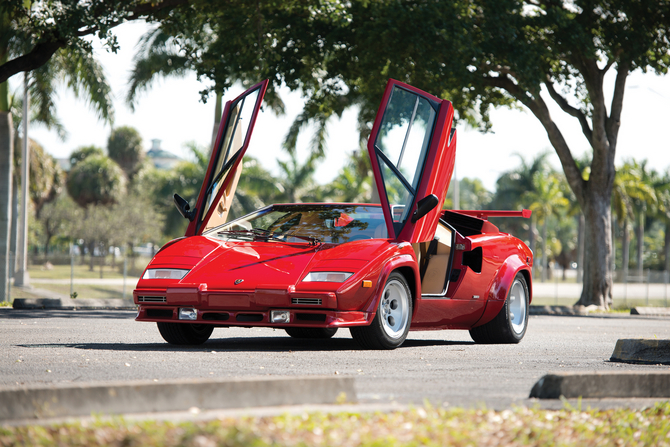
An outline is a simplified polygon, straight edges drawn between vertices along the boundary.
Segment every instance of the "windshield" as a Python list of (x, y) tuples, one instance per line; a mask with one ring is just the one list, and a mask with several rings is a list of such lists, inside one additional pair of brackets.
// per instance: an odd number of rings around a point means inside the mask
[(339, 244), (358, 240), (378, 238), (387, 238), (387, 231), (381, 206), (363, 205), (293, 204), (295, 205), (273, 205), (206, 232), (205, 235), (227, 240), (245, 241), (258, 240), (273, 242), (310, 243), (328, 243)]

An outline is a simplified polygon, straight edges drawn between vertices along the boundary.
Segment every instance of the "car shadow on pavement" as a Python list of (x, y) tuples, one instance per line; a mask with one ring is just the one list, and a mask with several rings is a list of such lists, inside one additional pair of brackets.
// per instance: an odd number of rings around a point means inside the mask
[[(26, 348), (71, 348), (89, 350), (160, 352), (239, 352), (243, 351), (250, 352), (282, 352), (305, 351), (341, 351), (362, 350), (353, 339), (345, 338), (337, 338), (322, 340), (295, 339), (288, 337), (236, 337), (212, 339), (201, 345), (187, 345), (181, 346), (164, 343), (143, 343), (139, 344), (125, 343), (59, 343), (19, 344), (14, 346)], [(474, 342), (419, 339), (421, 340), (408, 340), (398, 349), (435, 346), (474, 345)]]
[(0, 311), (0, 319), (14, 320), (33, 319), (58, 318), (92, 318), (115, 319), (133, 319), (137, 316), (137, 311), (129, 310), (71, 310), (49, 309), (7, 309)]

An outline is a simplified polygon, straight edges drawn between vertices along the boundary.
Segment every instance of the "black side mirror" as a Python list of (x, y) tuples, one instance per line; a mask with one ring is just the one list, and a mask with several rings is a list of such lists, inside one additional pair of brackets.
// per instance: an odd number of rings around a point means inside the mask
[(434, 208), (437, 206), (439, 201), (436, 195), (432, 194), (425, 197), (417, 202), (417, 208), (414, 212), (411, 218), (411, 222), (414, 223), (423, 217)]
[(190, 206), (188, 202), (178, 194), (176, 192), (173, 197), (173, 200), (179, 212), (182, 216), (190, 221), (194, 221), (196, 214), (196, 210), (190, 210)]

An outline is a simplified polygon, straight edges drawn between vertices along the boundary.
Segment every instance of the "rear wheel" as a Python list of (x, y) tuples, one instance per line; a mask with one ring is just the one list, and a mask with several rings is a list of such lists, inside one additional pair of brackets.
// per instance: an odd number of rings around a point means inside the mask
[(351, 335), (359, 345), (366, 349), (394, 349), (402, 345), (408, 334), (411, 321), (412, 309), (411, 293), (407, 282), (402, 274), (395, 272), (390, 275), (382, 292), (375, 317), (369, 326), (355, 327), (350, 328)]
[(308, 339), (328, 339), (333, 337), (337, 333), (338, 328), (309, 328), (301, 327), (297, 328), (296, 327), (292, 328), (285, 328), (286, 333), (293, 338)]
[(172, 323), (158, 322), (157, 325), (160, 333), (164, 340), (171, 344), (180, 345), (194, 345), (201, 344), (207, 341), (212, 334), (214, 326), (204, 324), (182, 323)]
[(515, 278), (509, 290), (507, 298), (502, 308), (496, 317), (491, 321), (481, 326), (474, 328), (469, 331), (472, 338), (476, 343), (493, 344), (519, 343), (524, 336), (527, 328), (529, 304), (529, 295), (528, 286), (523, 274), (518, 273)]

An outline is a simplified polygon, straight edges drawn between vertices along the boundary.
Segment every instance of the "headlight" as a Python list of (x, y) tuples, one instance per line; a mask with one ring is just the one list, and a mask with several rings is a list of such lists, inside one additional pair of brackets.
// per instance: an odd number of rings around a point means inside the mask
[(345, 281), (354, 274), (353, 273), (347, 272), (309, 272), (305, 277), (302, 282), (333, 282), (340, 283)]
[(179, 269), (159, 268), (154, 269), (147, 269), (143, 275), (142, 279), (174, 279), (179, 280), (183, 278), (190, 271), (187, 269)]

